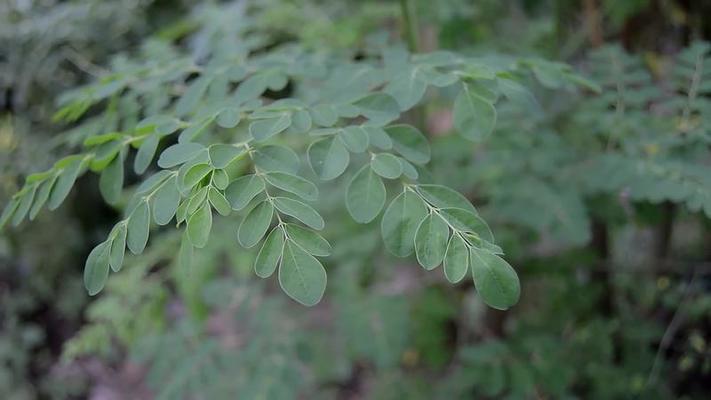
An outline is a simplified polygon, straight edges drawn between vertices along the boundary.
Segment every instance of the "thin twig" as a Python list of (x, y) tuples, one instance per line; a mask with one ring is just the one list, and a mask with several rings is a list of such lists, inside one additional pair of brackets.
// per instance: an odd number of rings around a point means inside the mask
[(696, 269), (694, 269), (693, 275), (687, 287), (685, 288), (684, 295), (675, 312), (670, 323), (667, 327), (661, 340), (649, 375), (646, 384), (647, 387), (656, 382), (660, 371), (662, 358), (683, 321), (685, 314), (685, 307), (689, 301), (693, 292), (692, 288), (693, 288), (698, 275)]

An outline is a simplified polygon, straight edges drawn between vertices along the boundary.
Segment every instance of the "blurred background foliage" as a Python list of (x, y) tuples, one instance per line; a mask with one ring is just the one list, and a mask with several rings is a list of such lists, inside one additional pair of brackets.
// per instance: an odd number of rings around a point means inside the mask
[[(208, 247), (199, 251), (189, 272), (174, 264), (180, 238), (174, 230), (164, 229), (142, 257), (130, 258), (99, 297), (89, 300), (81, 284), (81, 272), (87, 252), (105, 236), (119, 212), (102, 204), (95, 175), (81, 178), (69, 201), (55, 213), (41, 213), (35, 222), (0, 233), (0, 393), (4, 399), (173, 399), (266, 398), (426, 399), (489, 398), (529, 399), (706, 398), (711, 390), (711, 224), (711, 129), (711, 48), (703, 41), (711, 39), (711, 2), (684, 0), (442, 0), (408, 0), (422, 50), (451, 49), (473, 54), (539, 56), (566, 62), (604, 88), (601, 94), (558, 89), (563, 84), (540, 68), (531, 102), (501, 104), (496, 132), (486, 144), (474, 145), (452, 134), (451, 101), (454, 95), (445, 89), (429, 94), (417, 119), (433, 141), (432, 179), (465, 192), (493, 227), (522, 280), (521, 303), (506, 313), (490, 309), (479, 300), (470, 280), (452, 288), (440, 274), (426, 274), (412, 260), (393, 258), (381, 246), (377, 223), (356, 225), (341, 208), (343, 184), (324, 185), (322, 210), (328, 217), (335, 253), (325, 261), (331, 278), (324, 301), (311, 310), (293, 304), (271, 282), (257, 279), (251, 269), (254, 252), (238, 248), (231, 225), (218, 223)], [(165, 49), (168, 43), (200, 53), (219, 29), (230, 29), (230, 10), (248, 3), (151, 0), (9, 0), (0, 4), (0, 203), (4, 204), (28, 174), (44, 168), (82, 139), (74, 131), (51, 121), (60, 94), (107, 73), (105, 67), (128, 55)], [(268, 0), (249, 3), (252, 22), (270, 33), (259, 42), (264, 49), (294, 40), (311, 49), (327, 49), (358, 58), (399, 37), (402, 27), (401, 1)]]

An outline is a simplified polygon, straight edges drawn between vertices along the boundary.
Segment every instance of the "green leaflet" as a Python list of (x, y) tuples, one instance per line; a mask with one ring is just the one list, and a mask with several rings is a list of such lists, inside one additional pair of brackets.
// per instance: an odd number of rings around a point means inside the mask
[(463, 232), (472, 232), (477, 234), (481, 238), (493, 244), (494, 240), (493, 234), (484, 220), (469, 211), (458, 208), (442, 208), (440, 211), (441, 216), (454, 228)]
[(182, 131), (178, 139), (179, 143), (186, 143), (190, 142), (203, 132), (213, 121), (213, 117), (209, 117), (199, 121), (195, 122), (191, 125)]
[(169, 223), (175, 214), (181, 199), (181, 196), (177, 186), (177, 178), (173, 177), (163, 183), (161, 187), (157, 190), (153, 196), (153, 218), (157, 225), (165, 225)]
[(76, 157), (71, 160), (61, 171), (51, 191), (48, 202), (48, 207), (50, 210), (54, 210), (59, 207), (64, 200), (66, 198), (80, 173), (83, 165), (83, 158)]
[(443, 263), (444, 274), (448, 281), (452, 283), (456, 283), (462, 280), (466, 274), (469, 267), (469, 254), (470, 250), (465, 241), (459, 234), (452, 234), (448, 243)]
[(183, 95), (181, 96), (176, 105), (176, 116), (184, 116), (196, 108), (199, 102), (204, 95), (213, 77), (212, 75), (202, 75), (191, 82)]
[(397, 158), (400, 163), (402, 167), (403, 174), (407, 177), (413, 180), (414, 180), (418, 179), (419, 175), (419, 174), (416, 168), (409, 162), (403, 158)]
[(212, 181), (215, 187), (220, 190), (225, 190), (228, 186), (230, 182), (229, 180), (229, 176), (226, 171), (222, 169), (213, 170)]
[(124, 165), (123, 158), (120, 153), (114, 159), (101, 173), (99, 184), (100, 192), (108, 204), (116, 204), (120, 198), (124, 180)]
[(328, 256), (331, 252), (331, 246), (323, 237), (316, 232), (307, 228), (294, 224), (288, 223), (284, 225), (289, 239), (298, 245), (303, 249), (309, 253), (316, 256)]
[(445, 255), (449, 234), (449, 229), (447, 223), (436, 214), (430, 214), (419, 224), (415, 237), (415, 249), (417, 260), (425, 269), (429, 270), (433, 269), (442, 263)]
[(177, 143), (165, 149), (161, 154), (158, 160), (158, 166), (165, 169), (167, 168), (171, 168), (184, 163), (190, 160), (204, 150), (204, 146), (200, 144), (191, 142), (185, 143)]
[(399, 124), (390, 126), (385, 128), (386, 133), (389, 135), (393, 142), (393, 148), (406, 159), (416, 164), (424, 164), (430, 161), (431, 153), (430, 147), (428, 141), (420, 131), (409, 125)]
[(197, 248), (202, 248), (207, 244), (212, 225), (212, 212), (210, 206), (207, 202), (204, 202), (200, 208), (193, 214), (189, 217), (187, 224), (187, 231), (188, 237), (193, 246)]
[(171, 175), (171, 171), (163, 170), (157, 172), (146, 179), (136, 190), (136, 194), (140, 194), (148, 192), (153, 190), (158, 185), (164, 181), (167, 177)]
[(149, 135), (141, 144), (135, 157), (134, 162), (134, 170), (136, 174), (143, 174), (147, 169), (154, 157), (159, 143), (159, 135)]
[(265, 187), (264, 182), (261, 177), (253, 174), (249, 174), (241, 177), (232, 182), (225, 191), (225, 195), (230, 204), (233, 209), (238, 211), (246, 207), (253, 198), (263, 191)]
[(222, 169), (226, 167), (235, 160), (238, 159), (247, 154), (243, 147), (238, 147), (234, 145), (224, 144), (215, 144), (208, 147), (208, 152), (212, 166), (216, 169)]
[(2, 214), (0, 216), (0, 228), (1, 230), (13, 215), (19, 205), (19, 200), (15, 198), (16, 199), (11, 199), (11, 201), (7, 204), (3, 210)]
[(239, 109), (232, 107), (228, 107), (223, 109), (217, 114), (216, 121), (217, 125), (224, 128), (233, 128), (239, 124), (241, 117)]
[(191, 196), (188, 201), (186, 211), (188, 215), (191, 215), (197, 211), (199, 207), (201, 207), (207, 197), (209, 187), (205, 186), (200, 189)]
[(275, 197), (273, 200), (275, 207), (282, 213), (295, 218), (313, 229), (320, 230), (324, 228), (325, 224), (323, 219), (318, 212), (308, 205), (296, 200), (284, 197)]
[(350, 157), (349, 153), (341, 141), (334, 137), (330, 137), (312, 143), (308, 149), (308, 160), (311, 167), (315, 174), (321, 179), (326, 181), (334, 179), (341, 175), (345, 170), (349, 163)]
[(127, 245), (130, 251), (134, 254), (139, 254), (143, 252), (147, 243), (149, 235), (150, 219), (150, 211), (148, 202), (142, 201), (138, 203), (129, 217), (127, 228)]
[(292, 242), (287, 242), (284, 247), (284, 251), (278, 273), (280, 285), (286, 294), (296, 301), (307, 306), (312, 306), (318, 303), (322, 297), (325, 290), (327, 279), (326, 272), (321, 263), (314, 257)]
[(391, 138), (387, 134), (383, 128), (375, 126), (362, 126), (368, 136), (368, 140), (370, 144), (383, 150), (388, 150), (393, 147), (393, 143)]
[(265, 234), (270, 226), (272, 221), (274, 208), (270, 202), (264, 201), (259, 204), (250, 211), (239, 226), (238, 233), (238, 240), (241, 245), (246, 248), (249, 248), (257, 244)]
[(125, 251), (127, 235), (127, 228), (125, 223), (118, 223), (115, 228), (115, 234), (111, 243), (111, 247), (109, 260), (109, 264), (114, 272), (118, 272), (122, 267)]
[(334, 125), (338, 120), (338, 114), (336, 113), (331, 105), (323, 104), (319, 104), (315, 106), (310, 108), (309, 111), (313, 121), (316, 125), (324, 127), (329, 127)]
[(196, 185), (212, 172), (213, 168), (208, 164), (198, 164), (193, 166), (187, 171), (182, 180), (181, 185), (185, 190), (188, 190)]
[(505, 310), (517, 303), (520, 296), (520, 283), (515, 271), (507, 262), (500, 257), (483, 250), (472, 248), (470, 256), (475, 287), (485, 303), (496, 309)]
[(266, 172), (270, 172), (274, 171), (283, 172), (294, 174), (298, 172), (300, 165), (300, 161), (299, 157), (294, 151), (287, 147), (276, 145), (267, 145), (255, 149), (253, 153), (253, 158), (256, 166), (261, 170)]
[(275, 226), (271, 231), (264, 242), (255, 260), (254, 268), (256, 275), (262, 278), (266, 278), (272, 275), (276, 269), (283, 252), (284, 243), (285, 239), (282, 230), (279, 226)]
[(90, 160), (89, 167), (92, 171), (99, 172), (106, 168), (109, 164), (118, 154), (123, 147), (123, 143), (117, 140), (115, 141), (107, 142), (100, 145), (95, 149), (94, 157)]
[(483, 97), (475, 93), (469, 86), (465, 85), (455, 100), (453, 112), (454, 114), (454, 124), (461, 136), (471, 141), (480, 142), (488, 138), (493, 131), (496, 123), (497, 114), (493, 104)]
[(315, 201), (318, 197), (318, 189), (314, 184), (307, 180), (298, 176), (281, 172), (271, 172), (265, 175), (266, 181), (273, 186), (285, 191), (295, 194), (306, 200)]
[(355, 221), (361, 223), (367, 223), (373, 220), (380, 212), (385, 204), (386, 196), (386, 192), (385, 187), (381, 179), (372, 170), (368, 164), (358, 171), (349, 183), (346, 192), (346, 206), (349, 212)]
[(312, 120), (311, 116), (307, 110), (297, 110), (292, 113), (291, 118), (291, 124), (287, 132), (299, 134), (307, 133), (312, 127)]
[(401, 163), (398, 158), (388, 153), (377, 153), (371, 161), (371, 167), (374, 172), (387, 179), (396, 179), (402, 174), (403, 168)]
[(417, 185), (417, 192), (429, 203), (438, 208), (447, 208), (445, 207), (458, 208), (468, 210), (478, 215), (477, 211), (471, 203), (461, 194), (445, 186), (428, 184)]
[(258, 120), (252, 122), (249, 126), (250, 135), (257, 141), (263, 141), (287, 129), (292, 123), (290, 115), (287, 113), (283, 113), (278, 117)]
[(427, 216), (427, 210), (422, 200), (413, 192), (406, 190), (395, 198), (388, 207), (383, 216), (381, 223), (381, 230), (385, 246), (388, 250), (397, 256), (401, 257), (405, 257), (411, 254), (414, 250), (415, 245), (414, 242), (417, 229), (422, 220)]
[(13, 216), (12, 222), (14, 227), (15, 226), (19, 225), (25, 217), (29, 211), (31, 207), (33, 201), (37, 190), (37, 186), (34, 186), (32, 189), (24, 193), (20, 198), (19, 204), (16, 209)]
[(400, 107), (394, 98), (387, 94), (383, 93), (370, 93), (352, 104), (358, 108), (360, 114), (369, 119), (374, 124), (386, 124), (398, 118), (400, 113)]
[(223, 194), (213, 187), (209, 187), (208, 196), (209, 201), (212, 206), (219, 214), (223, 216), (227, 216), (231, 213), (232, 209), (230, 204)]
[(358, 126), (349, 126), (339, 131), (339, 136), (346, 148), (352, 152), (356, 153), (360, 153), (365, 152), (368, 146), (369, 142), (369, 138), (366, 131), (362, 127)]
[(540, 105), (532, 93), (525, 87), (512, 79), (502, 77), (498, 77), (498, 86), (505, 97), (509, 100), (526, 110), (537, 111), (542, 110)]
[(105, 241), (96, 246), (90, 253), (86, 261), (83, 276), (84, 284), (90, 296), (97, 295), (103, 288), (107, 279), (109, 271), (109, 257), (111, 244), (107, 241)]
[(57, 179), (56, 174), (50, 178), (44, 181), (36, 194), (34, 202), (30, 210), (29, 215), (29, 219), (33, 221), (48, 199), (52, 189)]
[(417, 66), (409, 66), (406, 70), (400, 71), (391, 79), (383, 90), (397, 100), (401, 111), (407, 110), (413, 107), (421, 100), (425, 93), (427, 87), (427, 83), (423, 78)]

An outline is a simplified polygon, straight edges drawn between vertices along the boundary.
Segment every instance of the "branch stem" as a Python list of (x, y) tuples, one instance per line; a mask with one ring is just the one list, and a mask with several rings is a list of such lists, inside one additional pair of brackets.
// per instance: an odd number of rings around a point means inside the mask
[(403, 35), (406, 39), (410, 52), (415, 53), (419, 51), (418, 29), (418, 24), (416, 15), (413, 11), (413, 0), (400, 0), (401, 10), (403, 21)]

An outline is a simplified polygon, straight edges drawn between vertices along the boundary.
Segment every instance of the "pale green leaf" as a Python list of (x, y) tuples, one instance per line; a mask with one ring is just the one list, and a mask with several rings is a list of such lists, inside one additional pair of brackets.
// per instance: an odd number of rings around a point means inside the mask
[(483, 250), (472, 248), (470, 257), (474, 282), (478, 293), (486, 304), (496, 309), (505, 310), (517, 303), (520, 296), (520, 283), (517, 275), (514, 269), (504, 260), (500, 257)]
[(205, 178), (205, 177), (213, 171), (213, 167), (208, 164), (198, 164), (191, 167), (187, 172), (183, 178), (182, 185), (183, 188), (188, 189), (192, 188)]
[(265, 189), (264, 182), (261, 177), (253, 174), (249, 174), (241, 177), (232, 182), (225, 191), (225, 195), (233, 210), (240, 210), (247, 206), (251, 200)]
[(449, 282), (456, 283), (462, 280), (466, 274), (469, 267), (469, 248), (463, 238), (457, 234), (453, 234), (450, 239), (447, 247), (443, 263), (444, 271), (445, 276)]
[(346, 192), (346, 205), (349, 212), (355, 221), (361, 223), (367, 223), (373, 220), (380, 212), (385, 204), (386, 196), (386, 192), (385, 187), (380, 177), (373, 172), (368, 164), (358, 171), (349, 183)]
[(135, 157), (134, 162), (134, 170), (136, 174), (142, 174), (146, 171), (154, 157), (159, 143), (159, 135), (149, 135), (141, 144)]
[(228, 107), (223, 109), (217, 114), (216, 121), (217, 125), (224, 128), (233, 128), (239, 124), (241, 117), (239, 109), (232, 107)]
[(193, 246), (197, 248), (202, 248), (207, 244), (212, 226), (212, 212), (210, 206), (207, 202), (204, 202), (200, 208), (193, 214), (189, 217), (187, 224), (187, 231), (188, 237)]
[(302, 249), (291, 242), (285, 244), (283, 254), (279, 269), (279, 282), (284, 292), (297, 302), (307, 306), (312, 306), (318, 303), (322, 297), (325, 290), (327, 279), (325, 270), (320, 262), (314, 257)]
[(364, 126), (362, 127), (368, 135), (368, 142), (374, 146), (379, 148), (383, 150), (388, 150), (392, 148), (393, 144), (392, 139), (388, 135), (383, 128), (375, 126)]
[(166, 181), (155, 193), (153, 197), (153, 217), (155, 222), (159, 225), (165, 225), (169, 223), (175, 214), (181, 199), (181, 196), (177, 186), (177, 178), (173, 177)]
[(209, 201), (215, 210), (220, 214), (224, 216), (228, 216), (231, 213), (232, 209), (230, 204), (223, 194), (213, 187), (209, 189), (208, 197)]
[(472, 232), (477, 234), (481, 238), (490, 242), (494, 242), (493, 234), (485, 221), (475, 214), (467, 210), (459, 208), (442, 208), (440, 212), (442, 216), (453, 228), (463, 232)]
[(398, 159), (398, 158), (388, 153), (377, 153), (371, 161), (371, 167), (375, 173), (387, 179), (396, 179), (403, 173), (402, 165)]
[(34, 201), (29, 213), (29, 219), (33, 220), (47, 201), (50, 195), (52, 188), (57, 180), (57, 176), (55, 175), (43, 182), (37, 193)]
[(299, 157), (294, 151), (287, 147), (276, 145), (268, 145), (254, 149), (253, 156), (255, 164), (260, 170), (267, 172), (275, 171), (295, 174), (299, 171), (300, 163)]
[(98, 293), (102, 290), (108, 277), (109, 269), (109, 263), (110, 243), (106, 241), (96, 246), (90, 253), (86, 261), (83, 276), (84, 284), (90, 296), (96, 295)]
[(134, 254), (139, 254), (143, 252), (148, 241), (150, 224), (150, 209), (148, 203), (145, 201), (141, 201), (134, 209), (129, 217), (127, 229), (127, 245), (130, 251)]
[(409, 109), (416, 105), (423, 97), (427, 87), (427, 83), (423, 78), (418, 67), (414, 66), (410, 66), (404, 70), (399, 71), (383, 90), (392, 96), (400, 106), (400, 110), (404, 111)]
[(299, 226), (299, 225), (288, 223), (284, 225), (287, 233), (288, 239), (294, 242), (310, 254), (317, 256), (328, 256), (331, 252), (331, 245), (320, 234), (310, 229)]
[(381, 231), (385, 246), (392, 253), (400, 257), (405, 257), (411, 254), (414, 250), (414, 246), (415, 235), (420, 223), (427, 215), (427, 209), (421, 199), (413, 192), (407, 190), (400, 194), (393, 200), (384, 213), (381, 223)]
[(478, 214), (473, 205), (460, 193), (444, 186), (431, 184), (423, 184), (417, 186), (417, 190), (426, 201), (438, 208), (459, 208), (468, 210), (475, 214)]
[(340, 131), (339, 137), (340, 137), (346, 147), (352, 152), (359, 153), (363, 152), (367, 149), (369, 141), (368, 136), (366, 132), (362, 127), (358, 126), (348, 126)]
[(178, 101), (176, 105), (176, 115), (181, 116), (185, 115), (196, 108), (199, 102), (204, 95), (213, 77), (212, 75), (202, 75), (191, 82), (185, 92)]
[(425, 269), (430, 270), (441, 264), (444, 258), (449, 236), (449, 229), (446, 222), (436, 214), (431, 213), (423, 219), (417, 229), (415, 237), (415, 249), (417, 260)]
[(35, 195), (37, 191), (37, 184), (29, 190), (24, 193), (20, 198), (19, 204), (17, 208), (14, 213), (12, 221), (13, 226), (18, 226), (22, 221), (25, 217), (29, 211), (32, 205)]
[(229, 176), (225, 170), (221, 169), (213, 170), (212, 182), (216, 188), (220, 190), (224, 190), (228, 187), (230, 183)]
[(50, 210), (54, 210), (59, 207), (69, 193), (81, 171), (83, 164), (83, 159), (79, 158), (74, 158), (71, 162), (63, 168), (58, 177), (57, 180), (52, 188), (48, 202), (48, 207)]
[(162, 168), (170, 168), (184, 163), (190, 160), (204, 150), (204, 146), (200, 144), (191, 142), (185, 143), (178, 143), (167, 148), (162, 152), (158, 160), (158, 166)]
[(316, 211), (310, 206), (297, 200), (284, 197), (274, 197), (274, 206), (282, 213), (295, 218), (313, 229), (320, 230), (324, 228), (325, 224), (323, 219), (317, 211)]
[(254, 268), (256, 275), (262, 278), (266, 278), (272, 275), (276, 269), (283, 252), (284, 243), (285, 239), (281, 227), (275, 226), (267, 237), (258, 253), (254, 264)]
[(283, 113), (278, 117), (259, 120), (251, 122), (249, 129), (250, 135), (257, 141), (263, 141), (287, 129), (292, 123), (289, 113)]
[(234, 145), (224, 144), (214, 144), (209, 147), (208, 150), (211, 162), (214, 168), (218, 169), (222, 169), (226, 167), (235, 160), (238, 159), (247, 154), (247, 153), (243, 147), (238, 147)]
[(430, 160), (431, 154), (429, 143), (422, 133), (413, 126), (401, 124), (386, 127), (385, 130), (392, 140), (394, 149), (405, 158), (410, 161), (417, 164), (425, 164)]
[(188, 215), (191, 215), (197, 211), (203, 204), (206, 200), (209, 188), (210, 187), (206, 186), (200, 189), (191, 196), (188, 201), (186, 211)]
[(109, 264), (114, 272), (118, 272), (122, 267), (125, 252), (127, 236), (127, 226), (123, 223), (119, 223), (115, 228), (115, 234), (111, 243), (111, 247), (109, 260)]
[(336, 178), (344, 172), (348, 165), (350, 157), (349, 153), (341, 141), (332, 137), (317, 141), (311, 144), (308, 149), (308, 160), (315, 174), (322, 180), (331, 180)]
[(358, 108), (360, 114), (366, 117), (374, 124), (386, 124), (398, 118), (400, 113), (400, 107), (393, 97), (384, 93), (370, 93), (352, 104)]
[(299, 176), (281, 172), (271, 172), (265, 175), (266, 181), (273, 186), (285, 191), (295, 194), (306, 200), (315, 201), (318, 197), (318, 189), (313, 183)]
[(249, 212), (240, 225), (238, 231), (238, 240), (241, 245), (246, 248), (249, 248), (255, 245), (260, 241), (267, 231), (271, 224), (274, 209), (271, 203), (267, 201), (264, 201), (256, 206)]
[(122, 156), (120, 154), (101, 172), (99, 184), (100, 192), (108, 204), (115, 204), (119, 201), (123, 187), (124, 177), (124, 165)]
[(465, 138), (472, 141), (480, 142), (489, 137), (495, 127), (497, 115), (494, 106), (483, 97), (477, 94), (466, 85), (465, 85), (455, 100), (453, 112), (454, 116), (454, 125), (458, 132)]

